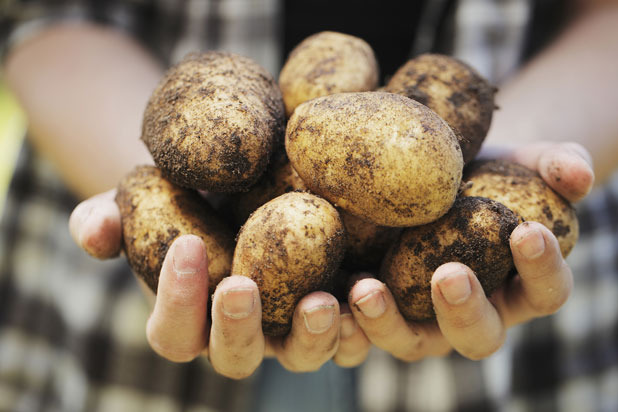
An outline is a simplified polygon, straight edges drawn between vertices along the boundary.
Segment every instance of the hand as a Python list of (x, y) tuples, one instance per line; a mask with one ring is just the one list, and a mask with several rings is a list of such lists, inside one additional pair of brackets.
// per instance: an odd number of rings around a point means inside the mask
[[(389, 290), (382, 282), (367, 276), (358, 280), (350, 291), (349, 302), (353, 314), (364, 334), (363, 339), (345, 343), (349, 346), (357, 345), (365, 353), (368, 341), (404, 361), (414, 361), (424, 357), (445, 355), (453, 349), (472, 360), (488, 357), (502, 346), (507, 328), (534, 318), (554, 313), (564, 304), (570, 294), (573, 282), (571, 270), (562, 257), (556, 238), (549, 230), (539, 223), (527, 222), (518, 226), (510, 236), (510, 245), (518, 274), (487, 300), (477, 279), (469, 268), (459, 263), (447, 263), (439, 267), (433, 275), (431, 286), (437, 321), (433, 323), (408, 323), (400, 314)], [(552, 188), (572, 202), (582, 199), (591, 189), (594, 177), (588, 152), (577, 144), (535, 143), (504, 155), (537, 171)], [(352, 364), (364, 361), (358, 358)]]
[[(214, 369), (225, 376), (238, 379), (251, 375), (260, 364), (264, 356), (275, 356), (285, 368), (294, 371), (313, 371), (338, 353), (340, 328), (344, 337), (360, 332), (346, 306), (340, 309), (345, 312), (341, 317), (338, 301), (326, 292), (314, 292), (304, 297), (296, 307), (291, 333), (281, 338), (263, 337), (261, 326), (261, 303), (256, 283), (244, 276), (230, 276), (219, 283), (212, 299), (212, 324), (208, 320), (208, 288), (207, 255), (201, 240), (197, 236), (186, 235), (176, 239), (171, 246), (163, 263), (153, 310), (146, 326), (147, 338), (152, 348), (163, 357), (176, 362), (189, 361), (200, 355), (208, 356)], [(121, 235), (120, 215), (114, 199), (114, 190), (92, 197), (78, 205), (71, 215), (69, 224), (72, 235), (78, 245), (95, 257), (104, 259), (119, 255), (121, 247)], [(350, 349), (344, 345), (340, 349), (345, 351)], [(148, 288), (144, 287), (148, 294), (153, 295)]]

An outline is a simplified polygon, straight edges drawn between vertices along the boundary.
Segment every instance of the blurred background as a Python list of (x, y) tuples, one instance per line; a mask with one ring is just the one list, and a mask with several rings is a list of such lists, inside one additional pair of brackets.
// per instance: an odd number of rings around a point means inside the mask
[(24, 115), (13, 96), (7, 88), (0, 74), (0, 216), (3, 209), (7, 189), (10, 181), (21, 144), (26, 128), (26, 121)]

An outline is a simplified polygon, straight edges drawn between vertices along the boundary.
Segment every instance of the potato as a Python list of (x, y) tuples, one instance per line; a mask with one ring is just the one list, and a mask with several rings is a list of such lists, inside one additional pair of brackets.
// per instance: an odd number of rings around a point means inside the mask
[(423, 54), (409, 61), (397, 70), (385, 87), (385, 91), (402, 94), (427, 106), (433, 110), (445, 120), (454, 130), (459, 140), (465, 164), (469, 163), (477, 155), (486, 136), (490, 125), (494, 108), (494, 98), (495, 88), (472, 68), (466, 64), (454, 58), (448, 56), (435, 54)]
[[(340, 209), (338, 210), (347, 235), (344, 259), (344, 265), (348, 268), (356, 270), (370, 270), (378, 267), (380, 262), (389, 246), (399, 232), (399, 228), (380, 226), (365, 221)], [(260, 181), (247, 192), (240, 193), (234, 196), (230, 206), (234, 209), (235, 220), (241, 224), (245, 222), (249, 215), (259, 207), (269, 201), (283, 194), (293, 191), (308, 191), (307, 187), (291, 165), (284, 151), (280, 151), (275, 157)]]
[(377, 225), (397, 227), (420, 225), (437, 219), (448, 211), (455, 199), (460, 185), (463, 165), (461, 150), (454, 134), (449, 126), (431, 110), (419, 103), (400, 95), (380, 92), (361, 92), (357, 93), (340, 93), (314, 99), (299, 105), (289, 120), (286, 132), (286, 150), (293, 167), (311, 191), (325, 198), (348, 212)]
[(491, 295), (502, 284), (514, 267), (509, 244), (509, 236), (518, 224), (518, 217), (505, 206), (490, 199), (479, 197), (462, 197), (457, 199), (450, 211), (440, 219), (427, 225), (404, 229), (400, 237), (389, 251), (382, 265), (380, 276), (392, 292), (402, 314), (408, 321), (425, 321), (433, 319), (435, 315), (431, 298), (431, 279), (435, 270), (442, 264), (450, 262), (460, 262), (467, 265), (474, 271), (487, 295)]
[(238, 235), (232, 266), (232, 274), (250, 277), (257, 283), (262, 303), (262, 324), (264, 333), (273, 336), (285, 335), (290, 329), (294, 310), (299, 300), (310, 292), (323, 290), (332, 285), (332, 277), (338, 269), (343, 255), (345, 234), (341, 220), (335, 208), (326, 201), (312, 194), (300, 192), (291, 192), (275, 198), (256, 210), (242, 227)]
[(265, 173), (260, 179), (249, 191), (240, 193), (233, 196), (232, 204), (233, 212), (236, 221), (241, 225), (245, 222), (251, 213), (270, 200), (288, 192), (295, 191), (306, 191), (307, 187), (292, 167), (284, 150), (280, 150), (274, 155), (272, 160)]
[(381, 226), (365, 221), (341, 209), (340, 214), (347, 236), (346, 246), (343, 265), (350, 270), (374, 272), (379, 266), (388, 249), (400, 233), (401, 228)]
[(234, 235), (229, 228), (221, 222), (207, 202), (196, 192), (179, 187), (168, 181), (157, 168), (150, 166), (140, 166), (127, 175), (119, 184), (116, 199), (121, 215), (123, 239), (123, 248), (129, 263), (135, 274), (141, 278), (156, 294), (161, 267), (166, 254), (173, 241), (178, 237), (185, 234), (192, 234), (198, 236), (203, 240), (208, 255), (209, 289), (211, 293), (222, 278), (229, 275), (234, 247)]
[(228, 53), (211, 51), (199, 54), (191, 53), (169, 70), (152, 94), (144, 113), (142, 138), (152, 155), (157, 166), (175, 183), (181, 186), (217, 192), (237, 192), (246, 190), (256, 182), (267, 166), (274, 147), (282, 143), (285, 119), (282, 97), (276, 83), (267, 71), (248, 58)]
[(579, 225), (575, 211), (568, 201), (563, 198), (549, 187), (538, 173), (514, 162), (503, 160), (478, 160), (471, 163), (465, 170), (466, 189), (461, 194), (467, 196), (482, 196), (490, 198), (502, 203), (522, 217), (525, 221), (535, 221), (541, 223), (551, 230), (558, 240), (562, 254), (566, 258), (576, 243), (579, 235)]
[(292, 50), (281, 71), (279, 78), (279, 83), (285, 104), (286, 113), (289, 118), (298, 105), (313, 98), (341, 92), (371, 91), (377, 87), (379, 69), (373, 50), (364, 40), (350, 35), (328, 31), (315, 34), (307, 38)]

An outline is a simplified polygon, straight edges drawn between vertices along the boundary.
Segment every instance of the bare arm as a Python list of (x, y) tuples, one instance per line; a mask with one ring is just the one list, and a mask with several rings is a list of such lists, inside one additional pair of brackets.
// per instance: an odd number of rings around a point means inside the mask
[(70, 188), (79, 196), (86, 197), (112, 188), (128, 170), (138, 163), (151, 163), (150, 155), (139, 139), (142, 115), (147, 99), (163, 73), (157, 62), (127, 35), (115, 30), (87, 24), (72, 24), (53, 26), (13, 49), (6, 60), (5, 75), (9, 87), (13, 90), (28, 116), (30, 135), (36, 148), (52, 159)]
[(511, 144), (518, 145), (540, 141), (570, 141), (582, 144), (592, 155), (597, 182), (603, 182), (618, 165), (618, 117), (615, 110), (618, 105), (618, 1), (583, 1), (579, 17), (559, 39), (526, 67), (513, 79), (501, 87), (496, 99), (502, 109), (497, 111), (487, 140), (488, 144)]

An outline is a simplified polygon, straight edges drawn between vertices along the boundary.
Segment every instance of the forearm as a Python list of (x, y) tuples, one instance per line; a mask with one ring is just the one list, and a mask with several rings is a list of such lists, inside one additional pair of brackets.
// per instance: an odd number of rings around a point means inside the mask
[(147, 99), (161, 76), (161, 68), (141, 47), (126, 35), (114, 30), (86, 24), (65, 24), (50, 28), (15, 48), (8, 56), (5, 67), (6, 81), (17, 97), (26, 113), (34, 146), (53, 161), (68, 185), (78, 196), (86, 197), (113, 187), (126, 172), (138, 163), (151, 163), (150, 155), (139, 139), (142, 115)]
[(488, 144), (522, 144), (541, 140), (578, 142), (589, 150), (593, 158), (597, 182), (602, 182), (618, 165), (618, 117), (615, 110), (618, 105), (618, 51), (616, 41), (618, 37), (618, 7), (612, 6), (603, 9), (598, 9), (587, 13), (577, 21), (551, 46), (506, 84), (501, 86), (496, 101), (500, 109), (496, 111), (493, 123), (487, 139)]

